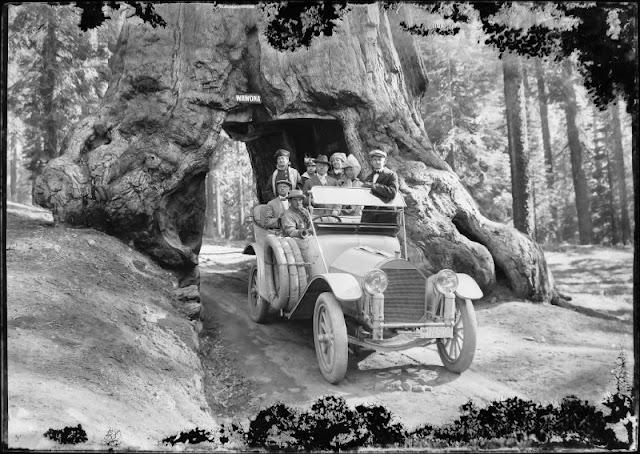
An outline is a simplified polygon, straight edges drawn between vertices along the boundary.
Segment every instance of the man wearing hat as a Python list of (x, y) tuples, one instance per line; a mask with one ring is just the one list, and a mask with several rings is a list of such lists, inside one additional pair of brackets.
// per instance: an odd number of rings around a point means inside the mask
[(282, 231), (284, 236), (304, 239), (311, 234), (311, 221), (309, 212), (303, 207), (304, 194), (301, 190), (293, 189), (288, 195), (290, 206), (285, 212), (282, 219)]
[(264, 221), (265, 228), (279, 228), (281, 223), (281, 218), (285, 212), (289, 207), (289, 202), (287, 197), (291, 188), (291, 184), (289, 180), (280, 180), (276, 182), (277, 196), (267, 203), (267, 209), (265, 210)]
[(290, 167), (290, 151), (281, 148), (276, 151), (275, 155), (277, 163), (276, 168), (272, 175), (271, 180), (273, 194), (277, 196), (276, 182), (282, 180), (289, 180), (292, 188), (297, 188), (301, 186), (301, 177), (298, 171), (294, 168)]
[[(307, 195), (311, 188), (317, 186), (337, 186), (338, 184), (337, 180), (327, 174), (329, 167), (329, 161), (326, 155), (318, 155), (316, 159), (316, 174), (307, 180), (303, 188), (304, 194)], [(340, 213), (340, 209), (339, 205), (335, 206), (329, 205), (314, 205), (314, 208), (319, 209), (317, 213), (324, 214), (330, 214), (337, 215)]]
[(311, 178), (311, 176), (315, 175), (316, 171), (316, 166), (315, 159), (310, 157), (305, 157), (304, 161), (306, 169), (305, 173), (301, 175), (301, 183), (303, 187), (307, 180)]
[[(371, 188), (371, 193), (387, 203), (394, 199), (399, 189), (399, 182), (397, 174), (393, 171), (385, 167), (387, 154), (383, 150), (376, 149), (369, 151), (369, 161), (372, 168), (372, 173), (366, 177), (362, 187)], [(372, 207), (365, 207), (362, 216), (361, 223), (397, 223), (395, 210), (393, 208), (381, 207), (375, 209)], [(388, 212), (393, 210), (393, 213)]]
[(318, 155), (315, 161), (316, 163), (316, 173), (309, 178), (305, 183), (303, 190), (305, 194), (313, 187), (318, 185), (325, 186), (337, 186), (337, 181), (332, 177), (328, 175), (329, 161), (326, 155)]
[(372, 168), (372, 173), (364, 179), (363, 187), (371, 188), (371, 192), (385, 202), (389, 202), (395, 198), (399, 188), (399, 183), (397, 174), (393, 171), (385, 167), (387, 153), (378, 149), (374, 149), (369, 152), (369, 161)]

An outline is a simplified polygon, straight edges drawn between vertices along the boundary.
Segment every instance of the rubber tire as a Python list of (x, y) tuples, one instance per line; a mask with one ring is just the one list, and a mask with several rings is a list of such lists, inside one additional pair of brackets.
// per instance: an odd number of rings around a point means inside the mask
[[(247, 305), (248, 309), (248, 313), (251, 319), (252, 320), (257, 323), (265, 323), (269, 310), (269, 302), (263, 298), (258, 294), (257, 289), (258, 270), (255, 265), (251, 267), (249, 274), (248, 295)], [(252, 290), (255, 290), (255, 298), (252, 294)]]
[[(305, 289), (308, 283), (308, 275), (307, 270), (305, 265), (298, 265), (297, 268), (299, 282), (298, 283), (300, 293)], [(286, 239), (290, 245), (297, 263), (304, 263), (304, 258), (298, 244), (294, 238), (288, 237)]]
[[(319, 295), (316, 302), (313, 319), (313, 331), (316, 354), (321, 373), (328, 382), (335, 384), (344, 378), (348, 365), (348, 339), (346, 326), (342, 309), (335, 297), (331, 292), (324, 292)], [(324, 333), (328, 332), (333, 334), (332, 351), (328, 356), (324, 353), (322, 343), (318, 338), (319, 334), (324, 334), (321, 330), (320, 324), (322, 319), (325, 321), (324, 328), (330, 328)]]
[[(265, 250), (265, 280), (269, 295), (271, 305), (274, 309), (279, 310), (283, 309), (287, 304), (289, 300), (289, 273), (286, 256), (279, 238), (272, 234), (268, 234), (265, 238), (266, 239)], [(274, 263), (268, 264), (269, 251), (273, 251), (272, 255)], [(277, 284), (274, 277), (277, 268)]]
[[(459, 312), (462, 323), (462, 329), (463, 337), (462, 346), (457, 357), (452, 358), (447, 350), (446, 339), (437, 339), (437, 347), (440, 358), (445, 368), (452, 372), (461, 373), (470, 367), (475, 354), (477, 337), (477, 322), (473, 305), (470, 299), (466, 299), (456, 298), (456, 318)], [(456, 337), (456, 328), (454, 324), (454, 338), (451, 339), (452, 343)]]

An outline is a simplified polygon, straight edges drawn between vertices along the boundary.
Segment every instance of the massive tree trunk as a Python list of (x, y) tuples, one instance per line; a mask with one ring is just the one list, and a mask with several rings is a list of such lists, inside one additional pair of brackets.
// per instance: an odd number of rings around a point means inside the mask
[[(339, 148), (356, 156), (367, 173), (366, 152), (375, 147), (389, 151), (388, 165), (400, 175), (401, 190), (408, 204), (408, 234), (411, 240), (412, 260), (429, 274), (445, 266), (473, 275), (485, 290), (495, 284), (497, 268), (518, 296), (534, 300), (547, 300), (553, 295), (553, 285), (541, 249), (520, 231), (484, 218), (456, 175), (433, 150), (412, 100), (427, 86), (412, 40), (399, 29), (400, 16), (373, 5), (353, 6), (332, 37), (319, 37), (309, 48), (286, 54), (269, 47), (264, 36), (260, 13), (255, 9), (221, 9), (201, 4), (163, 4), (156, 7), (169, 24), (163, 29), (128, 23), (123, 28), (111, 65), (113, 76), (99, 112), (83, 120), (69, 136), (63, 156), (51, 162), (36, 184), (36, 202), (51, 208), (57, 220), (69, 223), (97, 226), (130, 241), (168, 267), (172, 267), (194, 282), (203, 226), (204, 202), (204, 177), (221, 128), (237, 140), (246, 141), (257, 183), (258, 198), (265, 203), (271, 191), (268, 179), (274, 167), (274, 151), (283, 145), (290, 149), (292, 165), (303, 170), (303, 158)], [(235, 94), (258, 93), (262, 104), (239, 104)]]
[(625, 168), (622, 143), (622, 135), (618, 104), (614, 104), (609, 107), (609, 116), (610, 124), (609, 131), (611, 139), (612, 155), (611, 164), (614, 184), (612, 189), (617, 193), (618, 200), (620, 201), (621, 215), (620, 229), (623, 243), (628, 244), (631, 237), (630, 216), (629, 216)]
[[(535, 67), (537, 87), (537, 94), (540, 119), (540, 123), (543, 146), (545, 167), (545, 177), (547, 184), (547, 188), (549, 192), (553, 192), (555, 183), (554, 169), (548, 115), (548, 98), (545, 78), (543, 68), (540, 59), (536, 59), (535, 63)], [(558, 211), (555, 203), (551, 203), (550, 211), (552, 222), (556, 236), (556, 240), (561, 240), (561, 230), (558, 224)]]
[(58, 51), (57, 30), (58, 26), (57, 22), (56, 13), (53, 8), (48, 8), (47, 13), (47, 30), (43, 45), (43, 70), (39, 82), (40, 97), (43, 103), (43, 115), (44, 123), (43, 127), (44, 149), (47, 160), (52, 159), (57, 155), (58, 144), (57, 141), (57, 132), (55, 117), (56, 113), (55, 98), (56, 81), (58, 76), (56, 60)]
[(520, 56), (505, 54), (502, 59), (505, 101), (507, 123), (509, 152), (511, 168), (511, 175), (513, 218), (515, 228), (528, 235), (532, 235), (534, 230), (533, 213), (533, 206), (531, 202), (532, 186), (531, 170), (529, 160), (529, 147), (527, 121), (526, 98), (524, 88)]
[(593, 240), (593, 232), (590, 208), (589, 192), (585, 173), (583, 165), (583, 148), (580, 140), (576, 117), (577, 117), (577, 105), (572, 72), (571, 64), (568, 60), (563, 64), (564, 76), (563, 83), (564, 105), (566, 120), (568, 143), (570, 151), (572, 173), (578, 221), (579, 241), (582, 244), (590, 244)]

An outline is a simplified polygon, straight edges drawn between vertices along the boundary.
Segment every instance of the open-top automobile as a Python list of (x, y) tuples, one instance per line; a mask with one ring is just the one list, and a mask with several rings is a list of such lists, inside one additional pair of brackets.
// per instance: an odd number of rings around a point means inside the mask
[(394, 200), (385, 203), (366, 188), (351, 188), (316, 186), (311, 189), (310, 198), (314, 206), (337, 208), (342, 212), (359, 212), (352, 207), (363, 207), (358, 215), (326, 215), (327, 209), (311, 208), (311, 234), (304, 239), (286, 237), (278, 230), (264, 228), (265, 205), (257, 205), (253, 211), (255, 241), (244, 249), (244, 254), (256, 255), (256, 264), (250, 269), (248, 292), (248, 309), (251, 320), (264, 324), (270, 311), (275, 311), (287, 319), (313, 319), (313, 332), (316, 354), (321, 373), (331, 383), (338, 383), (346, 374), (350, 352), (357, 358), (375, 351), (395, 351), (435, 344), (443, 365), (450, 371), (461, 373), (471, 365), (475, 353), (477, 324), (472, 300), (482, 297), (481, 289), (470, 275), (444, 269), (428, 277), (408, 260), (404, 212), (406, 206), (402, 194), (397, 194)]

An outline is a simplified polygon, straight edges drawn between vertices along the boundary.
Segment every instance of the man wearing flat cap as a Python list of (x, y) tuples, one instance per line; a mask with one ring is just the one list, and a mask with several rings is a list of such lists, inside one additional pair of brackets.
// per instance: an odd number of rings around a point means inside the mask
[(303, 207), (304, 195), (302, 191), (298, 190), (292, 190), (288, 196), (290, 203), (290, 207), (284, 214), (282, 220), (282, 231), (284, 236), (298, 238), (305, 238), (311, 234), (311, 221), (309, 212)]
[(273, 173), (271, 179), (272, 190), (274, 195), (277, 195), (276, 182), (282, 180), (286, 180), (290, 181), (292, 189), (301, 187), (301, 177), (298, 171), (294, 168), (290, 166), (290, 151), (281, 148), (277, 150), (275, 154), (276, 160), (276, 169)]
[[(371, 188), (371, 193), (387, 203), (394, 199), (399, 189), (399, 182), (397, 174), (393, 171), (385, 167), (387, 155), (383, 150), (377, 149), (369, 151), (369, 161), (372, 168), (372, 173), (365, 178), (362, 187), (366, 187)], [(374, 211), (373, 208), (365, 207), (362, 216), (362, 223), (396, 223), (396, 214), (393, 208), (381, 207)]]
[(278, 195), (273, 199), (267, 203), (267, 207), (265, 211), (264, 222), (265, 227), (273, 229), (279, 228), (281, 224), (281, 219), (285, 212), (289, 207), (288, 195), (291, 188), (291, 184), (289, 180), (280, 180), (276, 182), (276, 190)]

